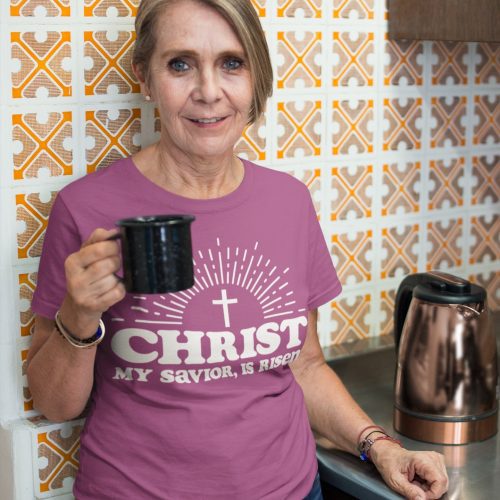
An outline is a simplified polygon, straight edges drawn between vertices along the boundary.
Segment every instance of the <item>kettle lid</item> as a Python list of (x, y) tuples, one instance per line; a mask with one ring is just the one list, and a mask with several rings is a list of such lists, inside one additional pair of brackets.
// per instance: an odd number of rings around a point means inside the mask
[(413, 289), (413, 297), (429, 302), (437, 303), (462, 304), (484, 302), (486, 299), (486, 290), (482, 287), (466, 280), (453, 275), (437, 271), (432, 271), (424, 274), (425, 278)]

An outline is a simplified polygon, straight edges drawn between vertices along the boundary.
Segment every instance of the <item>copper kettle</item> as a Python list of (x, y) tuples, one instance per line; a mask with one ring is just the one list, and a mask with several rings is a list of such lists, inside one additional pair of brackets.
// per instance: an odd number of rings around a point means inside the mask
[(432, 443), (449, 444), (462, 444), (484, 440), (496, 434), (497, 430), (498, 396), (498, 373), (496, 339), (489, 320), (485, 289), (453, 275), (435, 271), (410, 275), (401, 282), (396, 295), (394, 318), (395, 341), (398, 351), (395, 383), (394, 426), (397, 431), (411, 438)]

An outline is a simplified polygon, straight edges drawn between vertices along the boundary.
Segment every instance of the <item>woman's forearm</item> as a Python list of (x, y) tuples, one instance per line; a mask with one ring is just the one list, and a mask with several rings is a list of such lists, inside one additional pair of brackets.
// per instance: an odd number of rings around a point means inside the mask
[(371, 420), (350, 395), (342, 382), (330, 367), (324, 362), (302, 372), (297, 380), (303, 391), (312, 429), (332, 442), (337, 448), (357, 455), (357, 441), (360, 431), (373, 424)]
[(68, 341), (61, 337), (54, 329), (48, 338), (29, 362), (27, 372), (28, 382), (35, 408), (51, 421), (64, 421), (78, 417), (86, 406), (93, 384), (93, 375), (96, 347), (85, 349), (80, 349), (70, 345)]
[[(363, 430), (363, 439), (371, 432), (365, 428), (374, 424), (352, 398), (339, 378), (325, 362), (318, 362), (298, 372), (297, 381), (303, 389), (311, 426), (316, 431), (333, 443), (336, 448), (356, 454), (359, 435)], [(433, 452), (413, 452), (403, 449), (396, 442), (385, 440), (377, 440), (371, 447), (371, 459), (384, 480), (390, 487), (405, 497), (414, 499), (433, 498), (440, 498), (447, 489), (448, 481), (443, 456)], [(420, 478), (414, 482), (415, 477)]]

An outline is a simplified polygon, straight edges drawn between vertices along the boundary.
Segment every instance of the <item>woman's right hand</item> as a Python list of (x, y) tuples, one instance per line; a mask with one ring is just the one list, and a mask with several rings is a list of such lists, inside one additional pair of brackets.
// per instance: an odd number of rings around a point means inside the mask
[(65, 268), (67, 293), (60, 310), (61, 321), (73, 335), (83, 339), (88, 338), (94, 335), (103, 312), (124, 298), (126, 292), (123, 284), (115, 274), (120, 269), (121, 263), (120, 250), (117, 241), (108, 239), (117, 234), (117, 230), (96, 229), (84, 243), (79, 251), (69, 255), (65, 262)]

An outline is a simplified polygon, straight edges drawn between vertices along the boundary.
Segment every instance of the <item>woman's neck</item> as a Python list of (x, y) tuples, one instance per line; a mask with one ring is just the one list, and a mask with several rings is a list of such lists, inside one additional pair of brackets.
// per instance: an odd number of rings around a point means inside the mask
[(214, 158), (194, 158), (181, 155), (174, 157), (163, 148), (159, 142), (146, 148), (134, 156), (134, 161), (141, 173), (156, 184), (172, 193), (189, 198), (198, 199), (209, 199), (222, 197), (234, 191), (242, 182), (244, 175), (244, 167), (241, 161), (236, 157), (232, 151), (226, 156)]

